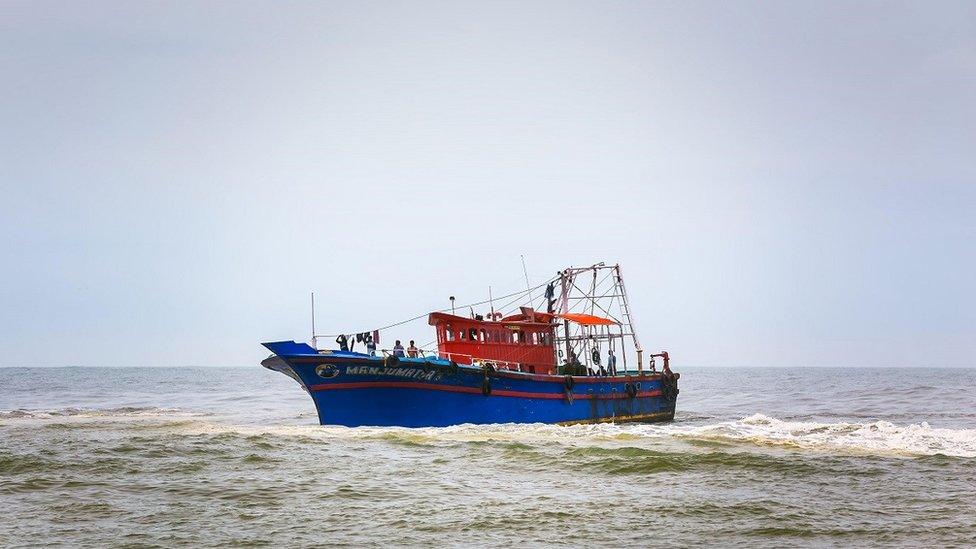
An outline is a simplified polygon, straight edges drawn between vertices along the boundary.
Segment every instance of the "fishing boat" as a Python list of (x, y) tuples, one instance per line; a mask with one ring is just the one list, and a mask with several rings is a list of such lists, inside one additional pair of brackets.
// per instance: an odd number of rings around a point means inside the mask
[[(288, 341), (262, 343), (272, 354), (261, 365), (294, 378), (311, 396), (322, 425), (432, 427), (461, 424), (528, 423), (575, 424), (579, 423), (671, 421), (674, 416), (680, 375), (672, 371), (667, 351), (645, 355), (636, 333), (620, 266), (601, 263), (590, 266), (565, 268), (542, 284), (498, 299), (510, 300), (496, 311), (494, 299), (462, 307), (471, 311), (467, 316), (458, 315), (451, 296), (452, 308), (424, 314), (436, 336), (436, 349), (374, 349), (380, 329), (337, 336), (338, 349), (317, 349), (321, 336), (314, 333), (314, 295), (312, 343)], [(357, 339), (366, 342), (368, 352), (357, 352), (346, 343)], [(485, 312), (478, 314), (473, 307), (487, 306)]]

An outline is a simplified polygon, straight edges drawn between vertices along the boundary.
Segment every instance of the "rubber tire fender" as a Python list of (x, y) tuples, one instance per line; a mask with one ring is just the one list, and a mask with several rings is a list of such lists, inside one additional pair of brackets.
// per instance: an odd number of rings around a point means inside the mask
[(635, 397), (637, 393), (637, 389), (635, 384), (633, 383), (628, 382), (625, 387), (626, 394), (631, 398)]
[(667, 395), (667, 401), (676, 401), (679, 391), (677, 384), (677, 379), (672, 376), (668, 378), (667, 385), (668, 390)]
[(388, 367), (395, 367), (399, 365), (399, 358), (393, 355), (387, 355), (384, 360), (384, 365)]
[(481, 391), (484, 396), (490, 396), (492, 389), (491, 384), (491, 380), (486, 376), (482, 379), (481, 387)]

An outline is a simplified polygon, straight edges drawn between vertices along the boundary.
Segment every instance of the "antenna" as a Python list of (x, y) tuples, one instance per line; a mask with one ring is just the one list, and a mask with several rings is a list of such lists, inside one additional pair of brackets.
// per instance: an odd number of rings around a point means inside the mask
[(491, 320), (494, 320), (495, 312), (493, 305), (492, 290), (491, 286), (489, 285), (488, 289), (490, 306), (491, 314)]
[(530, 306), (533, 302), (530, 285), (528, 277), (524, 257), (525, 256), (520, 254), (521, 261), (527, 289), (528, 293), (529, 302)]
[(311, 339), (312, 347), (317, 350), (317, 340), (315, 326), (315, 311), (314, 292), (311, 292), (311, 335), (312, 335)]

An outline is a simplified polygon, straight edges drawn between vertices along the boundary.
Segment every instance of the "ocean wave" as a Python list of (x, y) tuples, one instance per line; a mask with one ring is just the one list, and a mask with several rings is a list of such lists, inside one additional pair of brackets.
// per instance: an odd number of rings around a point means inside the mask
[[(252, 435), (292, 437), (296, 436), (327, 440), (356, 439), (381, 439), (395, 443), (415, 444), (478, 443), (587, 445), (608, 442), (638, 444), (642, 441), (673, 439), (688, 442), (710, 442), (767, 446), (818, 451), (876, 455), (976, 457), (976, 429), (935, 428), (925, 422), (906, 425), (897, 425), (888, 421), (827, 423), (808, 421), (786, 421), (756, 413), (742, 419), (687, 427), (679, 423), (663, 424), (606, 424), (565, 426), (538, 424), (461, 425), (441, 428), (391, 428), (369, 427), (353, 428), (329, 426), (260, 426), (234, 427)], [(210, 424), (206, 430), (222, 430), (230, 427)]]
[(976, 429), (934, 428), (926, 422), (901, 425), (886, 420), (821, 422), (815, 421), (790, 421), (759, 414), (728, 421), (684, 422), (645, 424), (594, 424), (563, 426), (543, 424), (523, 424), (463, 425), (435, 428), (366, 427), (355, 428), (310, 424), (281, 424), (241, 423), (175, 408), (145, 407), (120, 407), (107, 409), (69, 408), (43, 410), (0, 410), (0, 420), (101, 421), (107, 420), (138, 421), (147, 428), (160, 429), (174, 434), (197, 435), (221, 435), (289, 439), (311, 442), (336, 442), (344, 440), (380, 440), (394, 444), (428, 445), (499, 443), (504, 444), (582, 446), (627, 444), (640, 446), (648, 443), (677, 441), (699, 445), (731, 444), (865, 455), (976, 457)]
[(40, 419), (79, 418), (148, 417), (169, 417), (187, 414), (184, 410), (177, 408), (143, 407), (89, 408), (84, 407), (69, 407), (54, 409), (28, 409), (0, 410), (0, 419)]
[(827, 451), (841, 451), (864, 454), (920, 456), (941, 455), (956, 457), (976, 457), (976, 429), (956, 429), (931, 427), (927, 422), (905, 425), (897, 425), (889, 421), (828, 423), (808, 421), (786, 421), (760, 414), (755, 414), (739, 420), (688, 428), (672, 424), (655, 430), (652, 426), (647, 434), (672, 436), (680, 438), (763, 445)]

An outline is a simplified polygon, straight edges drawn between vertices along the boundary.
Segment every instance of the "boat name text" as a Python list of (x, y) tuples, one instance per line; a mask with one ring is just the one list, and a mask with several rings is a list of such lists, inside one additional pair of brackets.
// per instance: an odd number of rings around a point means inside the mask
[(414, 368), (394, 368), (371, 366), (350, 366), (346, 368), (346, 373), (350, 375), (363, 375), (390, 376), (422, 380), (427, 381), (435, 381), (441, 379), (442, 375), (438, 372)]

